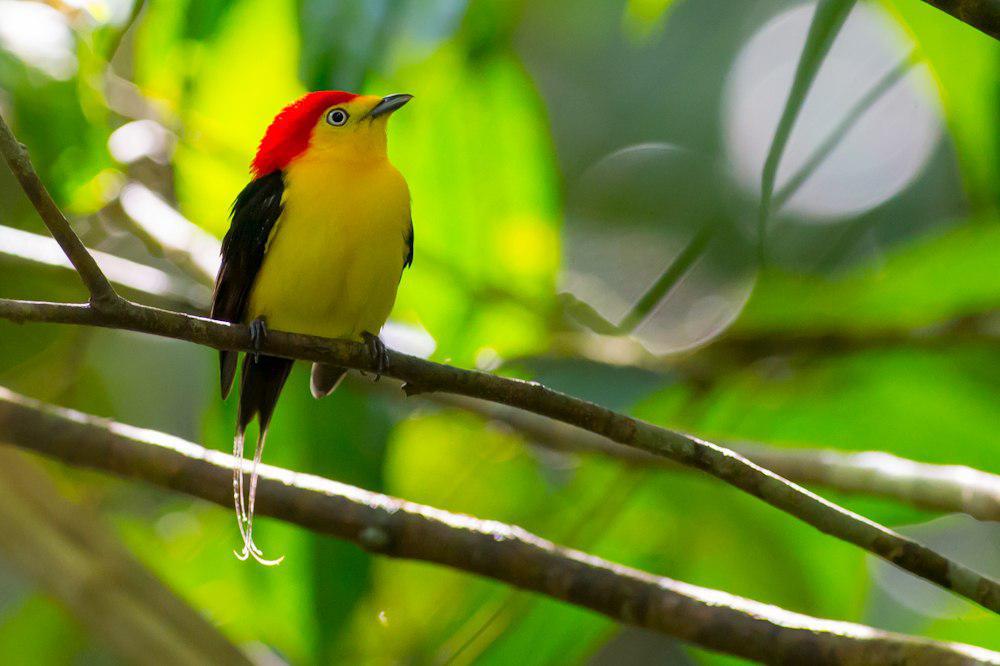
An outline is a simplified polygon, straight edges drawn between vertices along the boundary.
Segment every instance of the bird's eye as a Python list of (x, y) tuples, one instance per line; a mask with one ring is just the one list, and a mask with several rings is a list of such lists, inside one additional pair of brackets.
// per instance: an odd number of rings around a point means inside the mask
[(349, 115), (344, 109), (336, 108), (330, 111), (327, 115), (327, 121), (330, 125), (337, 126), (342, 126), (347, 122)]

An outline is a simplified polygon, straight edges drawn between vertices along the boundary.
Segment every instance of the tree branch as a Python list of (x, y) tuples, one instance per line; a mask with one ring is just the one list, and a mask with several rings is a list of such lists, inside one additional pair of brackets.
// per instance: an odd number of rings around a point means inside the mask
[[(840, 492), (864, 494), (902, 501), (924, 509), (946, 512), (962, 512), (981, 520), (1000, 521), (1000, 476), (965, 466), (921, 463), (880, 451), (848, 452), (819, 449), (789, 449), (752, 443), (741, 443), (730, 447), (758, 465), (797, 483), (814, 483)], [(427, 399), (442, 405), (458, 408), (506, 425), (546, 448), (571, 453), (596, 453), (634, 465), (684, 469), (662, 458), (624, 446), (588, 431), (520, 410), (457, 395), (435, 394)]]
[(923, 0), (929, 4), (949, 14), (959, 20), (1000, 41), (1000, 0)]
[[(352, 542), (372, 552), (393, 557), (424, 560), (475, 573), (597, 611), (618, 621), (655, 630), (713, 650), (762, 661), (826, 664), (895, 663), (938, 665), (982, 663), (1000, 664), (1000, 654), (975, 647), (904, 636), (854, 624), (813, 618), (724, 593), (653, 575), (556, 545), (515, 526), (446, 512), (320, 478), (263, 465), (257, 503), (261, 513)], [(108, 471), (193, 495), (224, 506), (229, 506), (232, 457), (158, 432), (140, 429), (45, 404), (0, 389), (0, 431), (5, 442), (80, 466)]]
[[(751, 462), (732, 451), (694, 437), (655, 426), (536, 384), (438, 364), (390, 351), (388, 368), (381, 373), (403, 380), (408, 394), (430, 391), (453, 393), (509, 405), (574, 425), (627, 446), (640, 449), (704, 471), (796, 517), (830, 535), (856, 545), (906, 570), (1000, 614), (1000, 583), (947, 558), (933, 550), (828, 501)], [(252, 346), (248, 328), (140, 305), (119, 298), (44, 189), (23, 149), (0, 119), (0, 148), (38, 211), (91, 290), (91, 305), (0, 300), (0, 317), (19, 322), (31, 321), (88, 325), (130, 330), (179, 339), (220, 349), (256, 351), (282, 357), (323, 362), (375, 373), (375, 362), (360, 343), (271, 331), (259, 349)]]
[[(800, 449), (792, 450), (755, 443), (730, 447), (759, 465), (799, 484), (814, 483), (836, 491), (877, 496), (905, 502), (924, 509), (947, 512), (963, 512), (982, 520), (1000, 520), (1000, 476), (964, 466), (925, 464), (877, 451), (846, 453), (834, 450)], [(490, 420), (501, 422), (523, 433), (539, 445), (566, 452), (595, 453), (623, 460), (630, 464), (659, 466), (672, 469), (686, 469), (650, 454), (623, 446), (584, 430), (506, 406), (447, 394), (434, 394), (428, 397), (431, 401), (471, 412)], [(210, 294), (199, 285), (191, 284), (153, 268), (106, 253), (94, 252), (114, 286), (126, 295), (140, 297), (156, 305), (193, 313), (207, 309)], [(9, 260), (30, 265), (72, 271), (72, 267), (53, 239), (0, 225), (0, 262)]]
[(26, 148), (18, 142), (1, 115), (0, 117), (0, 150), (8, 165), (51, 233), (72, 263), (89, 291), (92, 303), (99, 304), (112, 303), (118, 299), (118, 295), (93, 258), (75, 233), (43, 184), (32, 166)]
[[(658, 427), (537, 384), (439, 364), (390, 350), (388, 368), (382, 373), (406, 382), (404, 389), (411, 394), (437, 390), (504, 404), (574, 425), (621, 444), (697, 468), (741, 489), (831, 535), (858, 546), (910, 572), (1000, 613), (1000, 584), (912, 540), (826, 500), (753, 463), (734, 452), (698, 438)], [(148, 333), (188, 341), (220, 349), (252, 351), (248, 327), (138, 305), (124, 300), (99, 310), (88, 305), (0, 300), (0, 317), (19, 322), (29, 321), (89, 325)], [(374, 363), (363, 344), (271, 330), (259, 351), (272, 355), (327, 363), (375, 373)]]

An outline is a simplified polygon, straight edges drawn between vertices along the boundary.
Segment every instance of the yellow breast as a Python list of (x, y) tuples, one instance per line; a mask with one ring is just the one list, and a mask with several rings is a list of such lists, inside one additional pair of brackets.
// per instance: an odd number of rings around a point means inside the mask
[(284, 210), (274, 229), (249, 300), (248, 320), (263, 316), (270, 328), (335, 338), (358, 339), (363, 332), (377, 334), (391, 312), (407, 251), (406, 238), (410, 223), (410, 201), (408, 188), (401, 174), (384, 158), (344, 161), (320, 153), (299, 159), (285, 171)]

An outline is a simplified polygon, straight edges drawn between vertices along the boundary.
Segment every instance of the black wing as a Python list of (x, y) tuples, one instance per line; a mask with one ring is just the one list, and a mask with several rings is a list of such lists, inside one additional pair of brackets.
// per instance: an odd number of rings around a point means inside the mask
[(407, 248), (407, 253), (404, 258), (404, 269), (412, 265), (414, 253), (414, 230), (411, 218), (409, 227), (404, 237), (404, 241)]
[[(213, 319), (235, 323), (243, 321), (249, 295), (258, 272), (262, 264), (268, 239), (283, 209), (282, 200), (284, 186), (282, 172), (276, 171), (250, 182), (237, 197), (231, 210), (231, 225), (222, 242), (222, 263), (216, 280), (211, 315)], [(221, 388), (224, 399), (230, 393), (236, 371), (238, 352), (220, 351)]]

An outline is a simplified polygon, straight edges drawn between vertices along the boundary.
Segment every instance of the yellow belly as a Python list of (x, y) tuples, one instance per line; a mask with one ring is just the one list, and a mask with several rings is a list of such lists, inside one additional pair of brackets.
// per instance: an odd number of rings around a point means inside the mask
[(335, 338), (358, 339), (363, 332), (378, 333), (392, 310), (407, 250), (405, 240), (410, 222), (409, 192), (402, 176), (386, 160), (354, 164), (331, 163), (320, 158), (309, 161), (300, 160), (286, 171), (283, 212), (272, 233), (262, 265), (250, 295), (247, 319), (264, 317), (269, 328)]

